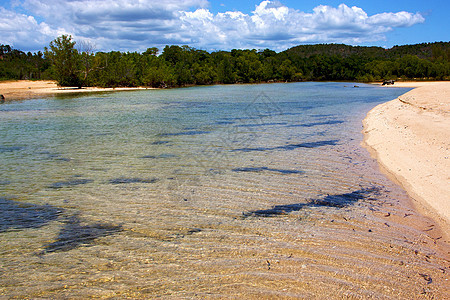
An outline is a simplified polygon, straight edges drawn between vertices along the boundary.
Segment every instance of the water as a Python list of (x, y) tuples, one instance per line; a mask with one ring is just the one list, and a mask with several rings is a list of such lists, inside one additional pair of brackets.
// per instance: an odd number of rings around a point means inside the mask
[(0, 295), (11, 297), (77, 298), (96, 297), (136, 298), (171, 297), (203, 298), (216, 297), (309, 297), (316, 296), (336, 298), (361, 296), (383, 298), (445, 297), (448, 267), (436, 244), (436, 238), (424, 232), (435, 224), (412, 211), (406, 193), (379, 173), (376, 164), (361, 146), (361, 122), (366, 112), (376, 105), (406, 93), (406, 89), (388, 89), (366, 85), (355, 88), (349, 83), (294, 83), (283, 84), (219, 86), (113, 93), (42, 99), (2, 104), (0, 110)]

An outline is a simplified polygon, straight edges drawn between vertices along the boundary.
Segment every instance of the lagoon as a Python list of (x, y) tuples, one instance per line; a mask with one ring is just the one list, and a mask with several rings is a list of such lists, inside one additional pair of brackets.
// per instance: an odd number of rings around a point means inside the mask
[(445, 262), (432, 240), (416, 228), (434, 225), (432, 221), (415, 212), (406, 193), (380, 173), (376, 163), (362, 146), (361, 121), (369, 110), (378, 104), (395, 98), (409, 89), (388, 89), (364, 84), (315, 82), (307, 83), (213, 86), (55, 97), (0, 104), (0, 294), (12, 297), (176, 297), (326, 297), (335, 298), (352, 297), (409, 298), (413, 295), (443, 296), (446, 279), (442, 269)]

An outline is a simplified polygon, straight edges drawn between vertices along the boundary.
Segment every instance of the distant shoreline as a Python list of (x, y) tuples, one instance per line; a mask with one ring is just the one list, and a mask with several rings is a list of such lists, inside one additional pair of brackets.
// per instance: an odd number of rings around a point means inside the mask
[[(145, 87), (119, 87), (113, 88), (91, 87), (84, 87), (80, 88), (74, 87), (59, 87), (56, 81), (48, 80), (39, 80), (35, 81), (27, 80), (9, 80), (7, 81), (0, 81), (0, 95), (4, 95), (4, 100), (0, 100), (5, 102), (17, 100), (22, 100), (38, 98), (44, 96), (51, 96), (67, 94), (94, 93), (124, 91), (149, 90), (154, 90), (159, 88)], [(437, 81), (399, 81), (392, 85), (386, 87), (417, 87), (436, 82)], [(370, 82), (369, 84), (379, 85), (383, 84), (380, 82)], [(275, 82), (264, 82), (264, 84), (275, 83), (283, 83), (283, 81), (279, 81)], [(199, 85), (191, 85), (195, 87)]]
[(156, 88), (144, 87), (133, 87), (129, 88), (125, 87), (110, 88), (90, 87), (77, 88), (75, 87), (58, 87), (56, 81), (41, 81), (19, 80), (0, 82), (0, 95), (4, 95), (4, 101), (24, 100), (36, 98), (44, 96), (50, 96), (66, 94), (91, 93), (100, 92), (130, 91), (155, 89)]
[(450, 213), (450, 82), (400, 82), (393, 85), (399, 87), (416, 87), (394, 100), (378, 105), (369, 112), (363, 122), (364, 126), (364, 145), (378, 161), (382, 170), (392, 179), (401, 185), (414, 200), (416, 208), (423, 213), (435, 219), (442, 227), (444, 233), (449, 239)]

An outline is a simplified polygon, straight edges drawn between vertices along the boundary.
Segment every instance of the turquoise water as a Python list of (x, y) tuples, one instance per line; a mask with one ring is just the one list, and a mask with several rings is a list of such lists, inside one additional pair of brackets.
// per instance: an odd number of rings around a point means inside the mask
[[(416, 229), (387, 221), (380, 214), (403, 215), (410, 208), (393, 206), (408, 199), (404, 192), (379, 173), (374, 162), (360, 145), (363, 116), (375, 105), (395, 98), (408, 90), (361, 85), (358, 89), (352, 83), (293, 83), (284, 84), (218, 86), (97, 94), (29, 100), (0, 105), (0, 261), (1, 265), (0, 294), (21, 297), (161, 297), (259, 296), (304, 297), (313, 295), (332, 296), (351, 296), (363, 287), (365, 296), (408, 297), (401, 287), (420, 294), (423, 285), (429, 295), (439, 295), (443, 261), (435, 258), (424, 264), (415, 253), (418, 249), (429, 255), (434, 250), (423, 243), (414, 247), (407, 241), (418, 241), (423, 237)], [(419, 271), (434, 275), (433, 286), (417, 275)], [(410, 267), (406, 272), (400, 263), (405, 255), (411, 255)]]

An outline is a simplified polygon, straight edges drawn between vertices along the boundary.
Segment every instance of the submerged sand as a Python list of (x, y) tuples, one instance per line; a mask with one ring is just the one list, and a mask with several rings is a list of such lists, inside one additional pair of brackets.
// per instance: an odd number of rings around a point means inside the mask
[[(155, 171), (163, 180), (148, 185), (96, 184), (77, 185), (64, 191), (52, 188), (36, 192), (47, 203), (46, 195), (52, 195), (51, 204), (71, 212), (52, 224), (31, 230), (3, 232), (0, 241), (1, 259), (9, 273), (0, 279), (0, 295), (19, 298), (83, 298), (94, 297), (165, 298), (317, 298), (448, 299), (448, 250), (442, 256), (439, 247), (443, 240), (431, 221), (402, 205), (408, 197), (374, 168), (365, 166), (368, 154), (352, 142), (327, 149), (301, 149), (310, 152), (301, 155), (296, 151), (271, 151), (229, 156), (225, 163), (227, 169), (253, 165), (313, 170), (305, 175), (282, 176), (268, 172), (223, 172), (209, 176), (187, 175), (172, 171), (177, 164), (157, 163), (145, 173), (142, 168), (138, 177)], [(98, 182), (107, 182), (113, 174), (121, 176), (135, 172), (125, 170), (122, 156), (114, 155), (111, 165), (97, 162), (101, 168), (86, 169), (83, 175)], [(191, 158), (191, 147), (180, 147), (176, 143), (172, 149), (183, 158), (188, 157), (182, 164), (198, 164), (197, 158)], [(69, 251), (52, 249), (68, 235), (82, 242)], [(356, 199), (356, 204), (340, 208), (328, 205), (330, 196)], [(286, 207), (286, 212), (279, 215), (269, 216), (275, 205)], [(89, 152), (81, 147), (73, 152), (83, 157)], [(353, 165), (340, 153), (352, 153)], [(223, 161), (205, 162), (207, 167), (221, 165)], [(100, 151), (106, 147), (96, 135)], [(121, 143), (127, 152), (132, 143)], [(122, 231), (112, 234), (107, 232), (120, 227)], [(285, 141), (283, 134), (275, 144)], [(48, 253), (38, 254), (44, 249), (50, 249)], [(372, 182), (382, 189), (372, 188)], [(356, 179), (364, 174), (365, 180)], [(37, 190), (34, 182), (31, 189)]]
[(416, 88), (392, 101), (377, 106), (368, 113), (364, 121), (365, 145), (377, 159), (382, 168), (387, 173), (404, 188), (413, 199), (418, 210), (436, 219), (441, 223), (443, 231), (448, 233), (450, 221), (450, 82), (412, 82), (410, 83), (396, 83), (395, 86)]
[[(393, 87), (415, 87), (415, 89), (392, 101), (379, 105), (369, 112), (364, 122), (365, 144), (378, 160), (383, 169), (396, 181), (402, 185), (417, 203), (419, 209), (438, 218), (446, 224), (450, 224), (450, 87), (450, 82), (396, 82)], [(20, 80), (0, 82), (0, 95), (4, 95), (4, 101), (73, 93), (122, 91), (127, 90), (148, 89), (146, 88), (106, 88), (88, 87), (80, 89), (74, 88), (58, 87), (56, 81), (39, 81)]]
[[(442, 223), (450, 224), (450, 82), (396, 82), (393, 87), (415, 87), (415, 89), (392, 101), (379, 105), (369, 112), (364, 122), (365, 144), (378, 160), (383, 169), (396, 181), (402, 185), (417, 203), (417, 208), (432, 216), (439, 218)], [(35, 81), (21, 80), (0, 82), (0, 94), (4, 96), (4, 101), (73, 93), (122, 91), (127, 90), (148, 89), (146, 88), (106, 88), (88, 87), (80, 89), (76, 88), (64, 88), (58, 87), (56, 81)]]
[(88, 87), (79, 88), (73, 87), (58, 87), (56, 81), (40, 81), (19, 80), (15, 81), (8, 81), (0, 82), (0, 95), (3, 95), (6, 101), (11, 100), (18, 100), (22, 99), (35, 98), (43, 96), (50, 96), (60, 94), (94, 92), (103, 92), (122, 91), (131, 90), (150, 89), (148, 88), (139, 87), (131, 88), (110, 88)]

